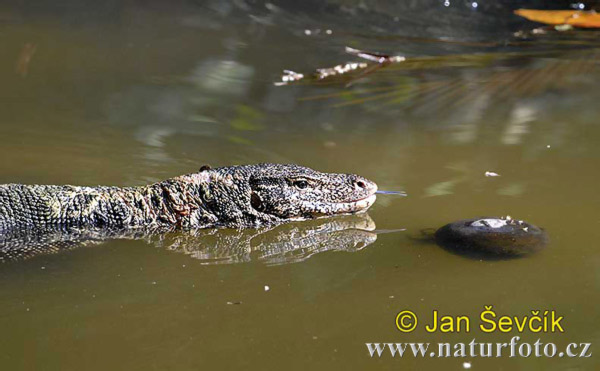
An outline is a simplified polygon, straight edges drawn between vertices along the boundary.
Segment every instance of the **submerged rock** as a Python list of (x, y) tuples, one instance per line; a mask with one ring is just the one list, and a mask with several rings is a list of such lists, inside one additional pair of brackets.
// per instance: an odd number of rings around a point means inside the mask
[(441, 227), (435, 232), (434, 237), (437, 244), (446, 249), (462, 255), (470, 255), (474, 257), (494, 257), (498, 258), (509, 257), (517, 257), (531, 254), (543, 248), (548, 240), (546, 232), (538, 227), (520, 220), (516, 220), (508, 217), (490, 217), (467, 219), (454, 222)]

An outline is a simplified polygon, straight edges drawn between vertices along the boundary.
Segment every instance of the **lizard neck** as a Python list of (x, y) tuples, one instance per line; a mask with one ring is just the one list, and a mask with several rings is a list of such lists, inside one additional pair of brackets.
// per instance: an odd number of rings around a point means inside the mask
[(92, 226), (98, 228), (113, 228), (126, 229), (131, 228), (166, 229), (177, 228), (181, 229), (204, 228), (216, 225), (218, 219), (212, 211), (210, 205), (202, 196), (205, 184), (200, 182), (192, 182), (181, 176), (146, 186), (130, 187), (74, 187), (68, 190), (64, 198), (67, 202), (62, 202), (62, 219), (72, 226)]
[(151, 211), (157, 218), (157, 223), (172, 225), (182, 229), (203, 228), (217, 226), (219, 222), (219, 218), (216, 214), (215, 209), (216, 204), (211, 196), (210, 183), (209, 179), (198, 174), (191, 174), (170, 179), (144, 187), (146, 193), (152, 197), (153, 202), (150, 204)]

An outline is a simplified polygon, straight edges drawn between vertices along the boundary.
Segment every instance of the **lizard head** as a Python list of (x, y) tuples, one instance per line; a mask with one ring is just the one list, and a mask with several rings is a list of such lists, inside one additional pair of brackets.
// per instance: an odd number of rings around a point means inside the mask
[(291, 164), (264, 164), (234, 166), (211, 169), (207, 166), (202, 168), (199, 173), (192, 174), (192, 178), (203, 184), (202, 197), (222, 225), (231, 227), (268, 225), (289, 221), (304, 220), (339, 214), (352, 214), (367, 210), (375, 202), (377, 187), (375, 183), (357, 175), (318, 172), (309, 168)]
[(375, 183), (357, 175), (348, 174), (323, 173), (308, 168), (296, 165), (264, 164), (251, 166), (248, 181), (250, 189), (250, 205), (252, 209), (259, 213), (271, 215), (280, 218), (290, 220), (302, 220), (338, 214), (348, 214), (360, 212), (369, 208), (375, 201), (377, 187)]

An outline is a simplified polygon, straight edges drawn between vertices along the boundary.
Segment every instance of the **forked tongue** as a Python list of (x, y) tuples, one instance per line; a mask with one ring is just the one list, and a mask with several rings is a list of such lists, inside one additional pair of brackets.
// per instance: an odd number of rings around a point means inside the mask
[(380, 194), (395, 195), (405, 197), (407, 196), (407, 193), (403, 191), (389, 191), (379, 190), (374, 193), (376, 194)]

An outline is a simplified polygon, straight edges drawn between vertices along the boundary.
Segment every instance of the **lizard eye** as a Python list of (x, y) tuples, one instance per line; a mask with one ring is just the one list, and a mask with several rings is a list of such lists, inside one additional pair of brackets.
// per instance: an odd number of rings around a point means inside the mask
[(264, 211), (264, 209), (262, 201), (258, 195), (252, 191), (250, 203), (251, 201), (251, 206), (258, 211)]
[(308, 187), (308, 182), (304, 180), (296, 180), (298, 181), (294, 181), (293, 184), (294, 186), (300, 189), (304, 189)]

